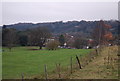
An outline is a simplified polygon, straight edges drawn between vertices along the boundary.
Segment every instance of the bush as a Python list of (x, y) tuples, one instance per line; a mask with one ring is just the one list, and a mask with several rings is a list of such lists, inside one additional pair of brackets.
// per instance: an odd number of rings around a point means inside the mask
[(58, 41), (54, 40), (55, 41), (49, 41), (46, 45), (46, 49), (51, 50), (56, 50), (60, 44)]

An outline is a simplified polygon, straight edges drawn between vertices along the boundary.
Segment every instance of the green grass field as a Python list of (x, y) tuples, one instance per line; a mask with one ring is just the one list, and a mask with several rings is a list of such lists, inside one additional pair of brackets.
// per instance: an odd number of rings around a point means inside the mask
[(11, 52), (6, 48), (2, 48), (5, 50), (2, 54), (2, 78), (5, 79), (14, 79), (21, 78), (21, 74), (24, 73), (27, 77), (43, 74), (44, 72), (44, 66), (46, 63), (48, 71), (49, 72), (55, 69), (55, 63), (61, 63), (61, 66), (64, 67), (68, 66), (70, 63), (70, 58), (71, 56), (74, 57), (73, 61), (74, 59), (75, 61), (75, 55), (81, 56), (85, 56), (83, 55), (90, 54), (88, 53), (92, 50), (88, 49), (60, 49), (52, 51), (44, 50), (29, 50), (37, 47), (16, 47), (14, 48), (13, 48)]

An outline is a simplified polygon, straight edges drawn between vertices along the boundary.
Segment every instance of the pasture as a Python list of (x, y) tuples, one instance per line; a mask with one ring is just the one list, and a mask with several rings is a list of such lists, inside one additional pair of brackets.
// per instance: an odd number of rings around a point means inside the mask
[(5, 79), (17, 79), (21, 78), (21, 74), (24, 73), (26, 77), (28, 77), (44, 74), (44, 66), (46, 63), (48, 71), (48, 72), (52, 72), (55, 68), (55, 64), (57, 63), (61, 63), (61, 65), (64, 69), (65, 68), (70, 65), (70, 57), (74, 57), (73, 58), (74, 63), (76, 59), (75, 58), (76, 55), (81, 56), (79, 57), (85, 56), (85, 55), (90, 53), (93, 49), (65, 49), (51, 50), (51, 51), (43, 49), (44, 50), (32, 50), (30, 49), (35, 49), (38, 47), (16, 47), (14, 48), (13, 48), (11, 52), (6, 48), (3, 48), (4, 50), (2, 54), (2, 78)]

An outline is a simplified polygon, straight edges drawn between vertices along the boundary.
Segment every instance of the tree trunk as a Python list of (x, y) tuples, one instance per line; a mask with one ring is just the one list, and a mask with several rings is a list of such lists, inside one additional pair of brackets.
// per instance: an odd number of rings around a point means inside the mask
[(9, 48), (10, 53), (11, 51), (11, 49), (13, 48)]
[(42, 49), (42, 46), (39, 46), (39, 49)]

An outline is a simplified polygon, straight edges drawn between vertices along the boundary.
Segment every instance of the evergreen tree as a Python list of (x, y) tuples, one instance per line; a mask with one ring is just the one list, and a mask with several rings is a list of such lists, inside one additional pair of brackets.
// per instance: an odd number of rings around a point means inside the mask
[(65, 40), (65, 39), (64, 35), (60, 35), (59, 38), (60, 46), (64, 46)]

